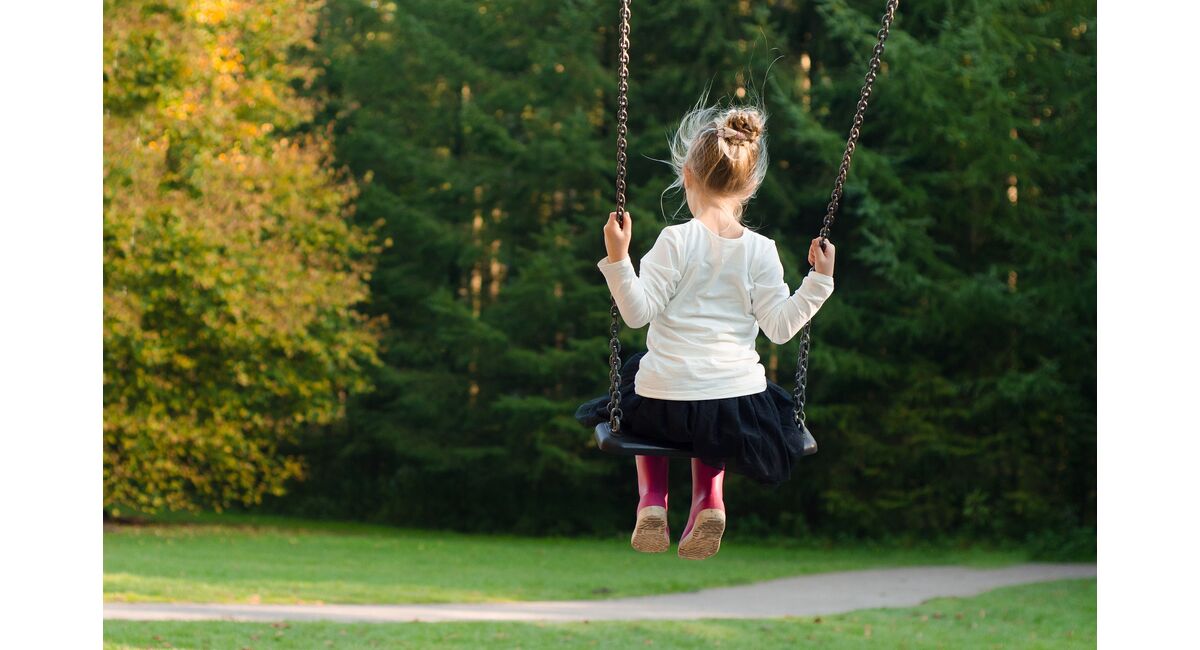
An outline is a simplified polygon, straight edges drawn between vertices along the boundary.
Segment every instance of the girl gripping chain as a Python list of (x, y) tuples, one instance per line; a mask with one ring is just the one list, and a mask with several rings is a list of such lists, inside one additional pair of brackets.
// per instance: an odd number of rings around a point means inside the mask
[[(627, 256), (634, 226), (627, 211), (621, 224), (611, 212), (603, 231), (608, 255), (597, 263), (628, 327), (648, 326), (647, 351), (631, 356), (621, 371), (622, 429), (639, 437), (692, 444), (696, 457), (692, 459), (693, 494), (689, 518), (678, 546), (679, 557), (702, 560), (717, 553), (726, 524), (722, 482), (726, 468), (773, 487), (787, 481), (801, 452), (801, 433), (792, 416), (793, 400), (789, 392), (767, 379), (754, 343), (760, 329), (773, 343), (784, 344), (800, 331), (832, 293), (835, 247), (828, 240), (823, 250), (818, 237), (809, 244), (808, 261), (814, 267), (793, 294), (784, 280), (784, 271), (775, 242), (742, 224), (743, 207), (755, 194), (767, 171), (765, 113), (757, 107), (696, 107), (683, 118), (671, 144), (675, 184), (684, 188), (691, 219), (665, 228), (640, 263), (640, 277)], [(671, 546), (666, 516), (668, 457), (636, 456), (640, 500), (631, 544), (641, 552), (663, 552)], [(575, 418), (590, 428), (609, 419), (607, 394), (579, 405)]]

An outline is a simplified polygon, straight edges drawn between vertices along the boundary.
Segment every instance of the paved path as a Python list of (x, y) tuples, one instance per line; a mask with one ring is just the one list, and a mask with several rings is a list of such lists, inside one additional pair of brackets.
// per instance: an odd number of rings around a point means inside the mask
[(158, 603), (104, 603), (105, 619), (151, 620), (326, 621), (353, 622), (528, 621), (555, 621), (732, 618), (762, 618), (825, 615), (870, 608), (915, 606), (933, 597), (967, 597), (1004, 586), (1065, 579), (1096, 577), (1095, 564), (1025, 564), (996, 569), (934, 566), (827, 573), (780, 579), (741, 586), (707, 589), (694, 592), (608, 600), (406, 605), (261, 605)]

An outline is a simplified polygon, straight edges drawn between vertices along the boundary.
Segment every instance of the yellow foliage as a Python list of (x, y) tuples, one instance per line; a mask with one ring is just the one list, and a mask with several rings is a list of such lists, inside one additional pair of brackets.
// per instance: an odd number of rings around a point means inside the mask
[(244, 9), (244, 3), (227, 0), (195, 0), (190, 3), (189, 14), (197, 23), (215, 25), (223, 22), (233, 13), (238, 12)]
[(104, 478), (106, 507), (126, 505), (146, 511), (257, 503), (303, 475), (303, 462), (279, 451), (301, 426), (326, 424), (341, 414), (341, 394), (367, 389), (363, 368), (376, 362), (376, 332), (354, 307), (369, 297), (364, 279), (377, 246), (370, 235), (347, 221), (357, 186), (333, 165), (329, 136), (321, 130), (290, 141), (273, 134), (311, 120), (316, 106), (291, 90), (291, 79), (310, 79), (315, 71), (286, 57), (290, 48), (310, 46), (318, 3), (265, 0), (256, 3), (167, 0), (152, 12), (139, 3), (109, 3), (105, 9), (104, 252)]

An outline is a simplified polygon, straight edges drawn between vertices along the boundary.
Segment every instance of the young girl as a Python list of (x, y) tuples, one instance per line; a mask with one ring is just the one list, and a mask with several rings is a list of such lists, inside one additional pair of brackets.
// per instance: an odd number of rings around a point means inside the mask
[[(747, 228), (742, 221), (743, 208), (755, 194), (767, 171), (765, 113), (756, 107), (727, 108), (697, 107), (684, 117), (671, 144), (675, 186), (683, 185), (692, 219), (666, 227), (640, 263), (640, 278), (628, 257), (633, 225), (628, 211), (621, 225), (612, 212), (604, 229), (607, 257), (598, 262), (627, 327), (638, 328), (648, 324), (647, 351), (633, 355), (623, 366), (621, 387), (622, 430), (633, 436), (693, 444), (691, 511), (677, 549), (680, 558), (703, 559), (717, 553), (726, 524), (722, 482), (726, 468), (773, 487), (787, 480), (801, 451), (801, 434), (793, 419), (793, 398), (784, 388), (767, 380), (754, 343), (760, 328), (774, 344), (786, 343), (808, 322), (833, 291), (834, 245), (812, 240), (807, 257), (813, 269), (792, 294), (774, 241)], [(666, 517), (668, 458), (636, 456), (639, 500), (632, 546), (641, 552), (663, 552), (671, 546)], [(575, 417), (589, 428), (609, 419), (607, 394), (580, 405)]]

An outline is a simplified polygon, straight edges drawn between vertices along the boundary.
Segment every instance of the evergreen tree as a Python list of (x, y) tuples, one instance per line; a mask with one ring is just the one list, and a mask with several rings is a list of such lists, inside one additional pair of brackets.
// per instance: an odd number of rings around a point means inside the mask
[[(837, 292), (815, 322), (809, 420), (823, 451), (802, 463), (795, 480), (774, 493), (731, 477), (727, 503), (739, 513), (740, 529), (880, 535), (893, 533), (1007, 535), (1095, 526), (1095, 10), (1093, 2), (978, 1), (905, 3), (895, 24), (833, 236), (841, 251)], [(605, 391), (608, 294), (594, 263), (604, 254), (600, 229), (612, 204), (616, 2), (337, 2), (325, 9), (319, 40), (327, 68), (318, 85), (333, 98), (326, 117), (338, 117), (337, 156), (366, 180), (356, 213), (366, 223), (379, 219), (395, 246), (385, 251), (373, 279), (371, 312), (389, 321), (374, 394), (353, 402), (345, 425), (305, 442), (315, 479), (281, 507), (462, 528), (551, 532), (616, 529), (626, 521), (634, 488), (632, 462), (599, 454), (571, 415), (576, 403)], [(748, 223), (779, 242), (792, 287), (803, 278), (806, 243), (819, 228), (882, 10), (880, 0), (760, 3), (638, 2), (633, 9), (629, 210), (639, 217), (633, 255), (638, 260), (673, 216), (682, 196), (659, 197), (671, 180), (664, 160), (668, 133), (706, 87), (735, 101), (762, 95), (769, 113), (771, 172), (747, 214)], [(777, 347), (762, 338), (759, 348), (770, 377), (790, 389), (796, 342)], [(626, 355), (644, 347), (644, 331), (622, 331)], [(675, 487), (686, 489), (686, 474), (676, 471)]]

